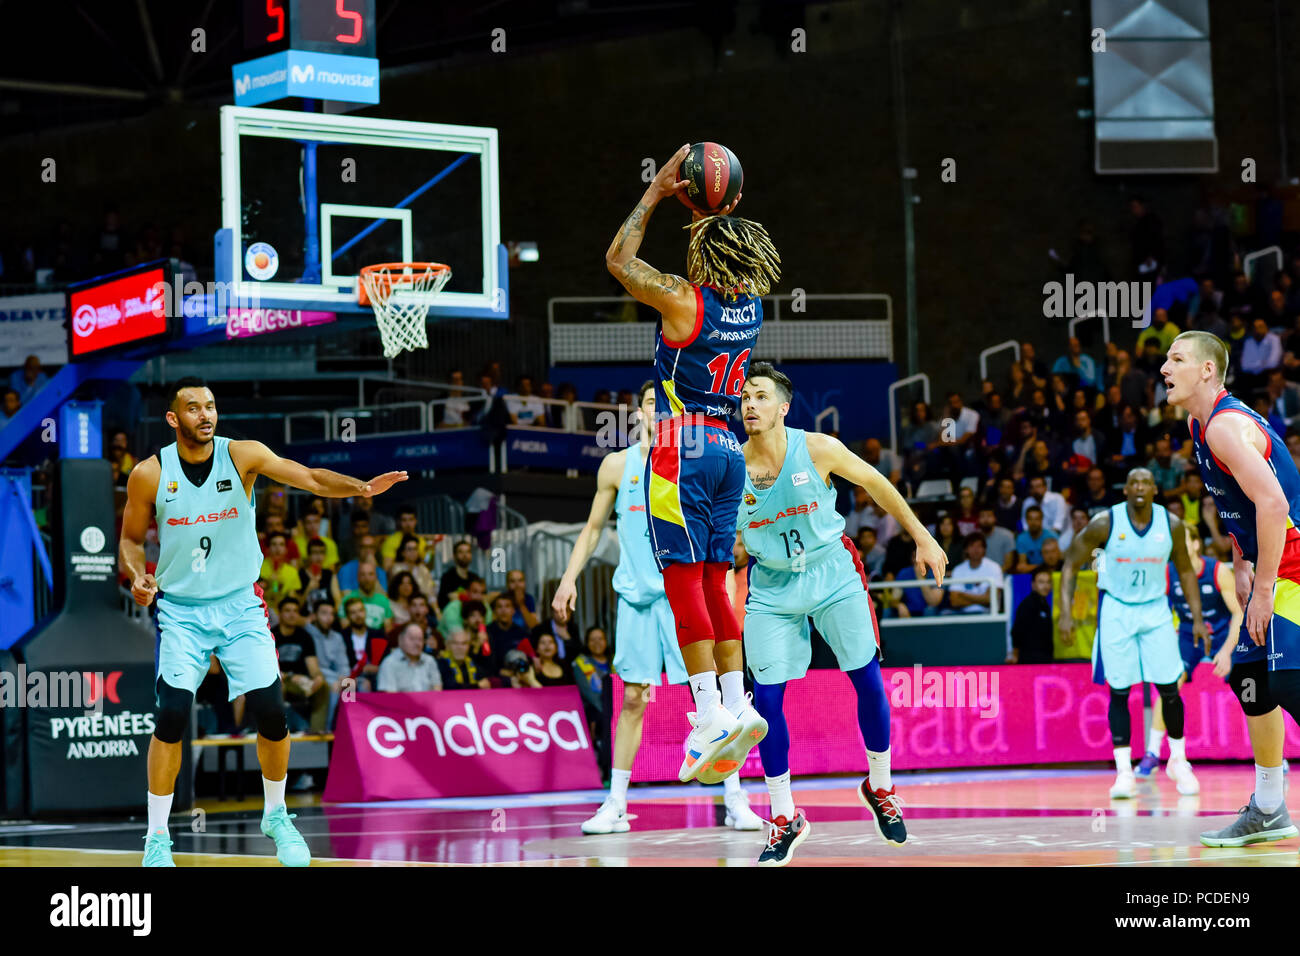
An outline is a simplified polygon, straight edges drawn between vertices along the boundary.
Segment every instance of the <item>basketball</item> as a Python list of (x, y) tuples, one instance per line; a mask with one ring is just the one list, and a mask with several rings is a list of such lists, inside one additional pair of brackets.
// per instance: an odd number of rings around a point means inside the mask
[(679, 199), (690, 208), (705, 213), (713, 213), (727, 206), (739, 195), (743, 184), (743, 171), (739, 160), (731, 150), (721, 144), (713, 142), (702, 142), (693, 145), (681, 165), (677, 181), (690, 181), (690, 186), (677, 193)]

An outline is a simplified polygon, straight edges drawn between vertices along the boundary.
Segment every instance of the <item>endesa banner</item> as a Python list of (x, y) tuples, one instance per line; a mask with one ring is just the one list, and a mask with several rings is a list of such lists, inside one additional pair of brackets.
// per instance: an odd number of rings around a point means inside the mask
[(354, 802), (523, 793), (598, 788), (601, 782), (579, 693), (574, 686), (537, 689), (358, 694), (354, 701), (341, 703), (324, 799), (328, 802)]
[[(1092, 683), (1090, 664), (1071, 664), (977, 667), (882, 668), (885, 689), (890, 698), (892, 764), (897, 770), (1111, 761), (1113, 756), (1107, 717), (1108, 688)], [(784, 708), (790, 736), (789, 768), (794, 775), (866, 772), (866, 758), (856, 716), (856, 697), (848, 678), (837, 670), (810, 670), (804, 679), (787, 683)], [(1229, 686), (1203, 663), (1181, 691), (1186, 710), (1185, 738), (1190, 760), (1252, 759), (1245, 717)], [(642, 743), (633, 768), (632, 781), (675, 781), (688, 728), (685, 713), (693, 708), (686, 686), (656, 686), (644, 718)], [(1129, 701), (1135, 735), (1140, 738), (1143, 725), (1141, 690), (1133, 688)], [(1300, 754), (1296, 724), (1287, 716), (1288, 757)], [(757, 747), (740, 772), (747, 777), (763, 776)], [(615, 678), (613, 727), (622, 702), (622, 683)]]
[(315, 326), (336, 321), (337, 315), (331, 312), (267, 309), (240, 308), (227, 310), (226, 333), (228, 339), (242, 338), (265, 334), (286, 329)]
[(165, 336), (168, 330), (166, 289), (167, 277), (165, 267), (158, 265), (103, 282), (70, 290), (68, 295), (69, 349), (72, 358), (151, 338)]

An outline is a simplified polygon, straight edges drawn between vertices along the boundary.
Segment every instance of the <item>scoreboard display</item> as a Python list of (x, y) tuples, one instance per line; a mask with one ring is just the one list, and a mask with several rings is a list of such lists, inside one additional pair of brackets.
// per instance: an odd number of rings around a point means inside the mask
[(364, 57), (375, 57), (375, 0), (244, 0), (244, 49), (250, 56), (260, 56), (288, 49)]

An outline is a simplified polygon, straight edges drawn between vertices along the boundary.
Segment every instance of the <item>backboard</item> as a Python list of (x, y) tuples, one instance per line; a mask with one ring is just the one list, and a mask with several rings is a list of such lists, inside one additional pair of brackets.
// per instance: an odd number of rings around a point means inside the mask
[(222, 228), (216, 239), (217, 278), (239, 303), (266, 308), (358, 312), (357, 282), (361, 267), (372, 263), (420, 260), (450, 264), (453, 278), (432, 303), (432, 317), (508, 318), (506, 255), (500, 241), (497, 130), (489, 128), (226, 106), (221, 108)]

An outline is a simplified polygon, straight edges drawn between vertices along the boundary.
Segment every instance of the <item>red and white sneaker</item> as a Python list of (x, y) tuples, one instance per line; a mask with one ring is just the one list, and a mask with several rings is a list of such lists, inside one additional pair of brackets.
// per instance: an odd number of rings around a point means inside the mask
[(735, 740), (741, 733), (744, 726), (719, 703), (708, 713), (702, 714), (694, 712), (686, 714), (693, 727), (686, 740), (684, 760), (679, 770), (679, 782), (687, 782), (695, 778), (699, 771), (710, 765), (723, 747)]
[(794, 851), (810, 832), (810, 825), (802, 813), (796, 809), (793, 821), (781, 815), (768, 823), (768, 833), (766, 845), (757, 861), (757, 866), (785, 866), (793, 857)]
[(890, 844), (900, 846), (904, 844), (907, 838), (907, 833), (901, 812), (902, 800), (895, 794), (895, 788), (891, 787), (888, 791), (882, 789), (872, 790), (868, 780), (864, 780), (857, 790), (860, 801), (871, 811), (876, 830), (883, 840)]

